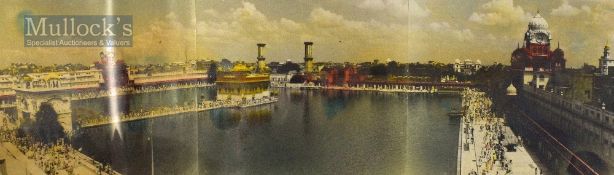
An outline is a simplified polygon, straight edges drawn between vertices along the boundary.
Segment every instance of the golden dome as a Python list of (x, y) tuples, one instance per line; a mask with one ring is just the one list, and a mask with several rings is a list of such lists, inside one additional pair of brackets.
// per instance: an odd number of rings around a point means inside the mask
[(241, 63), (237, 63), (237, 65), (236, 63), (232, 69), (232, 72), (246, 72), (250, 71), (250, 68), (245, 65)]

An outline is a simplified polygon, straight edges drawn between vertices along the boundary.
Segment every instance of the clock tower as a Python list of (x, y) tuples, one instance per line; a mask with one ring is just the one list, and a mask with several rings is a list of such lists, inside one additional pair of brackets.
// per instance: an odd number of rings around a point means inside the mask
[(548, 23), (539, 13), (529, 20), (528, 29), (525, 34), (524, 41), (525, 39), (525, 44), (528, 49), (530, 56), (547, 56), (551, 52), (550, 49), (551, 34), (548, 28)]
[(552, 37), (547, 21), (538, 13), (529, 20), (528, 28), (524, 35), (524, 42), (523, 47), (518, 46), (518, 48), (512, 53), (511, 64), (512, 70), (515, 72), (513, 82), (515, 87), (521, 87), (525, 85), (537, 88), (544, 89), (548, 88), (549, 81), (555, 71), (564, 69), (566, 60), (565, 60), (563, 50), (558, 47), (553, 51), (550, 49)]

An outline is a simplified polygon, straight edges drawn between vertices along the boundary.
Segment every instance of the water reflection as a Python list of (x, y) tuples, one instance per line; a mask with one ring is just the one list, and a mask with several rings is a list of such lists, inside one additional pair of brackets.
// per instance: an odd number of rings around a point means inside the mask
[(350, 94), (349, 96), (349, 91), (328, 90), (327, 89), (326, 94), (325, 99), (321, 100), (322, 104), (325, 108), (325, 114), (328, 119), (332, 119), (333, 118), (341, 111), (346, 107), (347, 103), (344, 102), (349, 101)]
[(272, 118), (272, 114), (271, 110), (267, 105), (266, 107), (262, 107), (259, 109), (249, 109), (246, 111), (242, 111), (247, 114), (246, 117), (247, 121), (250, 126), (253, 126), (261, 124), (270, 122)]
[[(456, 121), (449, 120), (446, 114), (451, 105), (457, 105), (457, 97), (442, 97), (436, 96), (313, 90), (309, 91), (280, 90), (278, 103), (246, 108), (228, 108), (125, 123), (121, 127), (124, 134), (124, 141), (112, 140), (109, 126), (83, 129), (82, 134), (74, 139), (76, 144), (87, 154), (103, 162), (108, 162), (121, 172), (129, 174), (149, 174), (153, 171), (158, 174), (416, 174), (431, 172), (438, 174), (452, 174), (455, 170), (456, 140), (458, 126), (448, 125)], [(179, 96), (208, 94), (202, 91), (181, 91)], [(140, 97), (131, 99), (138, 102), (142, 98), (159, 98), (157, 97)], [(132, 108), (140, 107), (137, 103)]]
[(213, 110), (210, 117), (212, 122), (217, 129), (224, 130), (232, 128), (236, 128), (238, 126), (241, 119), (241, 114), (237, 112), (233, 112), (230, 110)]

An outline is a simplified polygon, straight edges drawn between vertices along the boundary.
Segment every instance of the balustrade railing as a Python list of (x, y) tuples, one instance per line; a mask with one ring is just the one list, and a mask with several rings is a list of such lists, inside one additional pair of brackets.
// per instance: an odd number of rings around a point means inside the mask
[(603, 109), (571, 99), (566, 98), (559, 94), (553, 93), (548, 92), (543, 90), (531, 87), (523, 87), (524, 92), (528, 95), (539, 99), (544, 102), (552, 104), (562, 109), (565, 109), (587, 120), (597, 123), (606, 127), (614, 130), (614, 112)]

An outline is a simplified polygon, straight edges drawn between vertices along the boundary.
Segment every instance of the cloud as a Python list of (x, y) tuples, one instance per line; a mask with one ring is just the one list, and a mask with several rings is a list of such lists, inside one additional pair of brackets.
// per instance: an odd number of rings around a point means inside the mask
[(173, 12), (171, 12), (160, 18), (153, 19), (151, 23), (141, 29), (136, 28), (135, 35), (133, 36), (134, 44), (132, 48), (120, 48), (116, 49), (117, 55), (125, 59), (130, 63), (139, 62), (146, 62), (148, 57), (151, 58), (157, 58), (156, 62), (162, 62), (172, 60), (181, 60), (187, 57), (191, 58), (194, 57), (195, 50), (194, 43), (194, 27), (192, 19), (183, 19)]
[(426, 17), (430, 15), (431, 13), (431, 12), (428, 8), (424, 7), (422, 7), (418, 4), (417, 4), (415, 0), (409, 0), (408, 2), (409, 8), (409, 12), (410, 16), (417, 17)]
[[(373, 20), (369, 21), (351, 20), (332, 11), (319, 7), (312, 9), (308, 16), (302, 19), (273, 18), (264, 14), (252, 3), (244, 2), (241, 7), (225, 12), (221, 12), (213, 10), (206, 10), (208, 18), (198, 22), (198, 42), (200, 48), (208, 48), (207, 53), (198, 53), (202, 55), (208, 55), (214, 57), (225, 57), (245, 60), (253, 57), (255, 49), (255, 42), (267, 42), (267, 57), (273, 60), (285, 60), (289, 58), (302, 58), (302, 42), (307, 40), (315, 42), (314, 49), (314, 56), (327, 56), (315, 59), (319, 61), (326, 60), (340, 60), (344, 58), (355, 59), (371, 59), (375, 57), (382, 57), (401, 58), (407, 56), (407, 25), (393, 24), (386, 24)], [(320, 50), (317, 48), (325, 48)]]
[(514, 24), (525, 22), (527, 17), (522, 7), (518, 6), (514, 6), (513, 0), (493, 0), (488, 2), (480, 7), (481, 12), (474, 12), (469, 18), (470, 21), (475, 22), (479, 24), (486, 25), (495, 25), (508, 26)]
[(434, 30), (439, 31), (446, 29), (449, 29), (450, 28), (450, 24), (447, 22), (433, 22), (429, 24), (429, 27)]
[(589, 7), (585, 5), (580, 8), (575, 7), (569, 4), (568, 1), (562, 1), (564, 2), (560, 6), (556, 8), (551, 11), (551, 15), (556, 16), (562, 16), (566, 17), (573, 16), (577, 15), (584, 11), (585, 12), (590, 13), (591, 11), (590, 7)]
[(474, 39), (475, 37), (473, 33), (470, 29), (464, 29), (460, 30), (453, 30), (452, 32), (457, 39), (461, 41), (470, 41)]
[(317, 26), (320, 27), (326, 28), (339, 27), (344, 25), (345, 19), (340, 15), (334, 13), (330, 11), (322, 9), (323, 8), (315, 8), (310, 14), (310, 21)]
[(567, 1), (564, 1), (562, 5), (557, 8), (552, 10), (551, 15), (556, 16), (574, 16), (580, 13), (581, 11), (580, 9), (570, 5)]
[(475, 36), (472, 31), (471, 29), (460, 29), (454, 28), (447, 22), (433, 22), (429, 24), (429, 27), (433, 36), (437, 36), (449, 39), (455, 39), (459, 41), (469, 41), (475, 38)]
[(413, 0), (365, 0), (358, 5), (359, 8), (371, 10), (379, 12), (384, 12), (388, 13), (393, 16), (401, 18), (408, 17), (408, 16), (421, 18), (426, 17), (430, 15), (430, 10), (426, 8), (421, 6)]
[(387, 9), (386, 8), (386, 1), (384, 0), (365, 0), (357, 6), (361, 7), (359, 8), (367, 9), (376, 10), (378, 11)]
[[(430, 0), (357, 0), (353, 2), (322, 0), (313, 0), (308, 3), (301, 1), (284, 2), (279, 6), (263, 1), (253, 3), (238, 1), (234, 3), (209, 3), (216, 0), (206, 0), (186, 3), (162, 1), (145, 6), (131, 1), (121, 2), (123, 8), (118, 8), (117, 14), (133, 14), (135, 19), (148, 19), (134, 21), (134, 46), (129, 48), (118, 48), (120, 56), (145, 64), (144, 58), (155, 58), (160, 61), (183, 61), (186, 54), (190, 58), (209, 58), (218, 59), (222, 57), (251, 61), (255, 61), (255, 42), (267, 42), (266, 55), (268, 61), (280, 61), (288, 59), (302, 60), (302, 42), (308, 40), (314, 41), (314, 55), (317, 61), (363, 61), (375, 58), (413, 58), (405, 61), (451, 61), (459, 57), (479, 58), (485, 62), (498, 62), (509, 63), (509, 54), (523, 38), (530, 15), (538, 7), (545, 12), (541, 15), (548, 20), (554, 41), (560, 41), (561, 48), (565, 50), (569, 65), (581, 65), (584, 61), (594, 65), (606, 40), (614, 41), (614, 22), (614, 0), (563, 0), (536, 5), (533, 1), (521, 0), (490, 0), (468, 1)], [(93, 1), (79, 2), (64, 0), (52, 4), (10, 0), (0, 7), (0, 23), (5, 24), (0, 30), (6, 37), (0, 43), (0, 56), (7, 58), (4, 64), (12, 62), (31, 62), (46, 64), (75, 62), (89, 64), (96, 59), (100, 48), (24, 48), (19, 15), (29, 11), (35, 14), (103, 14)], [(197, 13), (196, 17), (190, 19), (192, 13)], [(301, 4), (300, 8), (288, 8)], [(129, 10), (138, 7), (137, 11)]]

